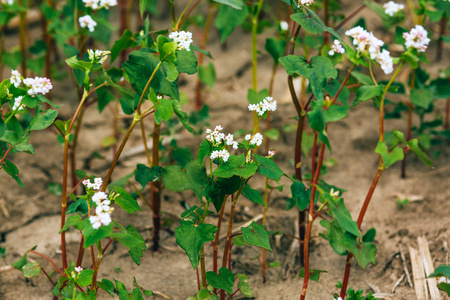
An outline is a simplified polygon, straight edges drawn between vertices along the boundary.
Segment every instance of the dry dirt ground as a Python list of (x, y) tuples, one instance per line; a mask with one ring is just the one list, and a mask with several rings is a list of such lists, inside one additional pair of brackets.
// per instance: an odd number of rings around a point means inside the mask
[[(412, 155), (408, 156), (407, 179), (400, 179), (399, 163), (387, 171), (382, 176), (363, 224), (363, 231), (375, 226), (377, 232), (376, 243), (378, 252), (376, 265), (363, 270), (354, 263), (350, 279), (350, 288), (379, 292), (383, 299), (416, 299), (414, 290), (404, 278), (392, 294), (393, 285), (405, 274), (405, 266), (411, 271), (408, 246), (417, 247), (417, 237), (427, 237), (435, 267), (448, 262), (450, 226), (450, 205), (448, 188), (450, 168), (448, 142), (430, 150), (430, 155), (440, 151), (440, 156), (434, 158), (434, 169), (428, 168)], [(17, 259), (28, 249), (38, 244), (38, 251), (60, 263), (59, 225), (60, 199), (47, 191), (48, 184), (61, 181), (63, 150), (57, 144), (53, 132), (35, 132), (31, 141), (37, 151), (34, 156), (20, 154), (13, 157), (26, 188), (19, 188), (5, 172), (0, 172), (0, 246), (6, 247), (6, 260), (0, 260), (0, 299), (50, 299), (51, 285), (42, 274), (38, 278), (25, 279), (19, 271), (5, 267)], [(161, 292), (173, 299), (184, 299), (196, 293), (196, 275), (183, 251), (176, 245), (173, 230), (183, 209), (179, 202), (186, 201), (193, 206), (197, 201), (191, 192), (177, 193), (164, 192), (163, 210), (166, 218), (174, 218), (174, 224), (162, 233), (162, 251), (157, 253), (145, 252), (139, 267), (128, 258), (127, 250), (117, 243), (105, 255), (99, 278), (118, 279), (131, 288), (133, 277), (145, 288)], [(329, 133), (334, 153), (326, 152), (326, 159), (334, 158), (337, 162), (323, 178), (328, 182), (346, 190), (345, 201), (355, 219), (376, 171), (378, 158), (374, 151), (377, 141), (377, 111), (369, 102), (351, 110), (348, 119), (329, 125)], [(249, 34), (238, 31), (232, 35), (225, 51), (218, 46), (217, 34), (212, 34), (209, 48), (214, 58), (218, 80), (214, 89), (205, 91), (205, 98), (211, 113), (211, 128), (220, 123), (226, 132), (251, 127), (251, 115), (246, 108), (246, 92), (251, 85), (250, 56), (250, 45), (242, 43), (249, 40)], [(269, 269), (267, 283), (263, 286), (258, 260), (254, 259), (260, 252), (254, 248), (234, 249), (232, 271), (249, 275), (255, 299), (298, 299), (303, 281), (298, 277), (299, 267), (296, 244), (290, 237), (272, 238), (273, 253), (268, 253), (268, 261), (279, 261), (281, 266)], [(311, 254), (311, 268), (325, 270), (318, 283), (311, 281), (307, 299), (330, 299), (338, 289), (334, 287), (338, 280), (342, 280), (345, 258), (334, 253), (326, 241), (318, 236), (322, 229), (318, 224), (314, 227)], [(111, 134), (111, 113), (107, 110), (100, 115), (92, 108), (86, 112), (78, 154), (78, 166), (93, 152), (97, 151), (107, 159), (111, 156), (111, 150), (100, 147), (100, 138)], [(295, 234), (296, 210), (284, 211), (289, 189), (287, 185), (282, 193), (274, 192), (269, 207), (268, 230), (279, 230), (291, 235)], [(280, 129), (284, 124), (295, 124), (293, 106), (290, 101), (284, 69), (278, 69), (273, 96), (278, 100), (278, 109), (273, 115), (273, 126)], [(278, 142), (272, 142), (271, 148), (277, 151), (275, 160), (286, 173), (293, 174), (294, 132), (279, 131), (283, 132)], [(113, 176), (116, 179), (132, 171), (136, 164), (147, 162), (143, 154), (137, 150), (142, 146), (137, 129), (130, 143), (125, 150), (126, 155)], [(147, 240), (151, 237), (151, 214), (145, 203), (139, 202), (144, 211), (131, 216), (116, 210), (113, 215), (121, 223), (134, 225)], [(54, 82), (53, 102), (64, 103), (60, 115), (66, 119), (72, 114), (76, 99), (69, 82)], [(261, 208), (243, 198), (239, 203), (236, 227), (263, 212)], [(272, 61), (266, 53), (259, 57), (258, 76), (261, 88), (268, 85)], [(178, 145), (190, 147), (194, 152), (201, 140), (181, 131), (178, 136)], [(74, 260), (80, 234), (72, 231), (68, 236), (69, 260)], [(91, 172), (104, 178), (106, 171), (104, 160), (95, 160)], [(387, 120), (386, 130), (400, 129), (405, 132), (406, 120)], [(193, 97), (195, 77), (185, 77), (187, 83), (181, 89)], [(398, 197), (417, 199), (400, 210), (396, 204)], [(39, 257), (28, 255), (50, 271), (50, 265)], [(211, 247), (207, 245), (207, 262), (211, 260)], [(89, 268), (89, 257), (86, 256), (82, 267)], [(400, 249), (405, 252), (406, 262), (401, 262)], [(99, 293), (99, 299), (111, 298), (105, 293)], [(188, 112), (193, 108), (188, 104), (183, 107)], [(254, 185), (262, 190), (263, 182)], [(265, 41), (259, 39), (261, 50)], [(147, 120), (146, 126), (150, 133), (151, 127)], [(210, 221), (215, 224), (217, 219), (213, 216)]]

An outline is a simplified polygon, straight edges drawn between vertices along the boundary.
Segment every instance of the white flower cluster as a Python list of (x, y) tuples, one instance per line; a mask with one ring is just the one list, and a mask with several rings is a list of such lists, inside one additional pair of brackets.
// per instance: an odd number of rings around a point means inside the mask
[(299, 0), (298, 3), (299, 8), (302, 5), (308, 6), (314, 3), (314, 0)]
[(75, 267), (75, 271), (78, 273), (82, 273), (80, 272), (84, 269), (80, 266), (76, 266), (78, 267)]
[(280, 23), (280, 27), (281, 31), (287, 31), (289, 28), (289, 24), (285, 21), (281, 21)]
[(21, 104), (21, 99), (22, 101), (23, 96), (20, 96), (14, 99), (15, 102), (13, 106), (12, 111), (15, 111), (17, 109), (18, 111), (22, 110), (25, 106), (24, 104)]
[(276, 151), (273, 151), (269, 150), (268, 153), (267, 157), (269, 158), (273, 157), (276, 153)]
[(98, 63), (103, 64), (106, 60), (108, 55), (112, 54), (111, 53), (110, 51), (96, 50), (89, 49), (87, 50), (89, 57), (89, 59), (94, 63)]
[(95, 208), (96, 215), (92, 216), (89, 217), (89, 221), (91, 222), (93, 228), (96, 229), (100, 228), (103, 225), (109, 225), (111, 222), (111, 214), (114, 209), (110, 207), (110, 201), (108, 198), (107, 194), (103, 192), (98, 192), (93, 195), (92, 199), (96, 204), (96, 210)]
[(266, 111), (275, 111), (277, 107), (277, 102), (271, 97), (266, 97), (264, 100), (257, 104), (249, 104), (248, 108), (250, 112), (251, 111), (256, 111), (259, 116), (263, 116)]
[(332, 56), (336, 53), (340, 53), (341, 54), (345, 53), (345, 50), (341, 44), (339, 40), (336, 39), (331, 47), (333, 49), (328, 52), (328, 53), (331, 57)]
[(53, 87), (51, 82), (50, 79), (43, 77), (36, 77), (34, 78), (27, 78), (23, 80), (23, 83), (29, 88), (28, 93), (29, 95), (33, 95), (40, 94), (44, 95), (50, 91)]
[(389, 2), (384, 4), (383, 7), (385, 9), (385, 13), (390, 16), (394, 16), (399, 11), (404, 9), (404, 5), (402, 4), (398, 4), (393, 1), (389, 1)]
[(90, 32), (92, 32), (95, 30), (95, 26), (97, 25), (97, 22), (94, 21), (91, 16), (87, 15), (86, 15), (79, 18), (80, 27), (83, 28), (87, 27)]
[(20, 73), (16, 70), (12, 70), (11, 73), (10, 82), (17, 88), (20, 84), (22, 81), (22, 77)]
[(393, 61), (388, 50), (384, 50), (380, 53), (380, 49), (384, 44), (384, 42), (375, 37), (372, 32), (368, 32), (360, 26), (358, 26), (346, 31), (345, 34), (353, 38), (353, 44), (357, 47), (358, 51), (363, 52), (368, 51), (371, 59), (379, 62), (385, 74), (390, 74), (393, 70)]
[(0, 3), (3, 4), (12, 5), (14, 2), (14, 0), (0, 0)]
[(86, 7), (89, 7), (93, 9), (94, 10), (96, 10), (105, 7), (103, 8), (109, 9), (109, 7), (117, 5), (117, 0), (82, 0)]
[(92, 183), (89, 179), (83, 180), (82, 184), (88, 188), (94, 189), (99, 191), (103, 183), (103, 179), (98, 177), (94, 179), (94, 183)]
[(404, 37), (406, 41), (405, 44), (406, 48), (410, 48), (411, 47), (415, 48), (420, 52), (425, 52), (430, 42), (430, 40), (427, 36), (427, 32), (424, 28), (424, 27), (420, 25), (416, 25), (416, 27), (411, 29), (411, 30), (408, 34), (407, 32), (403, 33), (403, 39)]
[(210, 129), (206, 129), (206, 133), (207, 133), (206, 139), (214, 146), (218, 146), (219, 145), (224, 141), (227, 146), (231, 146), (235, 149), (239, 148), (238, 147), (238, 142), (234, 141), (234, 138), (232, 134), (228, 134), (226, 137), (225, 134), (220, 132), (224, 128), (220, 125), (217, 125), (214, 130), (214, 131)]
[(211, 154), (210, 159), (213, 160), (217, 158), (222, 158), (224, 162), (228, 162), (227, 161), (230, 155), (228, 151), (225, 149), (221, 150), (214, 150)]
[(250, 141), (248, 142), (252, 145), (260, 146), (262, 143), (263, 139), (263, 135), (259, 133), (253, 134), (255, 135), (248, 134), (245, 136), (245, 140)]
[(190, 44), (193, 42), (192, 37), (192, 33), (187, 31), (176, 31), (169, 34), (169, 38), (173, 39), (177, 44), (177, 49), (180, 50), (184, 49), (188, 51), (190, 51)]

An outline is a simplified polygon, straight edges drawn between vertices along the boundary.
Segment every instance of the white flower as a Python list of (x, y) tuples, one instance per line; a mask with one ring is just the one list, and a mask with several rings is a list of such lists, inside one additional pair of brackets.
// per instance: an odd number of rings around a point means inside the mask
[(245, 137), (245, 141), (246, 139), (247, 141), (251, 139), (252, 135), (251, 137), (251, 134), (247, 134)]
[(75, 270), (78, 274), (79, 273), (84, 269), (80, 266), (76, 267), (75, 266)]
[(335, 39), (337, 40), (334, 40), (334, 43), (331, 48), (333, 49), (331, 50), (330, 50), (328, 54), (331, 56), (332, 56), (336, 53), (341, 53), (341, 54), (345, 53), (345, 49), (342, 46), (339, 40)]
[(103, 200), (107, 200), (108, 198), (107, 194), (103, 192), (99, 192), (95, 193), (92, 197), (92, 199), (97, 205), (101, 205), (100, 204)]
[(87, 15), (86, 15), (79, 18), (80, 27), (83, 28), (87, 27), (90, 32), (92, 32), (95, 30), (95, 26), (97, 25), (97, 22), (94, 21), (91, 16)]
[(44, 77), (35, 77), (34, 79), (32, 78), (27, 78), (23, 80), (23, 83), (29, 88), (28, 93), (29, 95), (33, 95), (40, 94), (44, 95), (50, 91), (53, 87), (51, 82), (50, 79), (48, 79)]
[(298, 5), (300, 7), (302, 5), (308, 6), (314, 3), (314, 0), (299, 0)]
[(89, 49), (87, 50), (89, 57), (89, 59), (94, 63), (98, 63), (103, 64), (106, 60), (108, 55), (112, 53), (110, 51), (96, 50)]
[(112, 6), (116, 6), (117, 4), (117, 0), (100, 0), (100, 7), (105, 7), (107, 9)]
[(260, 146), (262, 143), (263, 139), (263, 135), (259, 133), (255, 133), (257, 134), (253, 135), (250, 141), (251, 146), (252, 145), (255, 145)]
[(1, 0), (0, 3), (3, 4), (12, 5), (14, 2), (14, 0)]
[(389, 74), (393, 72), (393, 60), (391, 56), (389, 51), (385, 49), (381, 50), (383, 51), (377, 53), (377, 55), (376, 59), (379, 63), (381, 67), (385, 74)]
[(95, 190), (99, 190), (101, 187), (103, 183), (102, 179), (98, 177), (94, 179), (94, 183), (90, 183), (92, 182), (88, 179), (82, 181), (83, 185), (84, 185), (88, 188), (95, 189)]
[(394, 14), (395, 14), (401, 10), (405, 9), (403, 4), (398, 4), (393, 1), (389, 1), (389, 2), (384, 4), (383, 7), (385, 9), (385, 13), (389, 15), (390, 16), (394, 16)]
[(91, 216), (90, 215), (89, 220), (93, 228), (96, 229), (100, 228), (102, 224), (100, 220), (99, 216), (95, 215), (96, 216)]
[(85, 7), (89, 7), (93, 9), (94, 10), (98, 9), (99, 8), (98, 5), (98, 0), (82, 0), (85, 5)]
[(406, 48), (410, 48), (411, 47), (415, 48), (420, 52), (425, 52), (430, 42), (430, 40), (427, 36), (427, 32), (424, 28), (424, 27), (420, 25), (416, 25), (415, 29), (414, 27), (408, 34), (407, 32), (403, 33), (403, 39), (404, 37), (406, 41), (405, 44)]
[(206, 133), (207, 133), (206, 139), (215, 146), (216, 146), (222, 143), (223, 140), (225, 140), (225, 134), (220, 132), (223, 128), (222, 126), (218, 125), (214, 128), (216, 129), (213, 131), (210, 129), (206, 129)]
[(17, 97), (16, 97), (14, 101), (15, 101), (13, 107), (12, 106), (12, 111), (15, 111), (17, 109), (18, 111), (22, 110), (25, 106), (24, 104), (21, 104), (21, 99), (22, 101), (23, 96), (19, 96)]
[(251, 111), (256, 111), (258, 116), (263, 116), (266, 111), (275, 111), (277, 107), (277, 102), (271, 97), (266, 97), (264, 100), (257, 104), (249, 104), (248, 108), (250, 112)]
[(17, 88), (20, 84), (22, 81), (22, 77), (20, 73), (16, 70), (12, 70), (11, 72), (10, 83), (13, 84)]
[(227, 161), (230, 155), (228, 151), (225, 149), (221, 150), (214, 150), (211, 154), (210, 159), (213, 160), (217, 158), (222, 158), (224, 162), (228, 162)]
[(268, 153), (267, 157), (269, 158), (273, 157), (276, 153), (276, 151), (268, 151)]
[[(360, 26), (358, 26), (348, 30), (347, 30), (345, 34), (352, 37), (354, 39), (353, 42), (354, 45), (357, 46), (358, 51), (363, 52), (368, 51), (371, 56), (380, 50), (380, 47), (384, 45), (384, 42), (375, 37), (372, 32), (368, 32)], [(370, 58), (374, 59), (373, 57)]]
[(184, 49), (188, 51), (190, 51), (190, 44), (193, 42), (192, 37), (192, 33), (187, 31), (176, 31), (169, 34), (169, 38), (173, 39), (177, 44), (177, 49), (180, 50)]
[(281, 31), (287, 31), (289, 28), (289, 24), (285, 21), (281, 21), (280, 23), (280, 27)]

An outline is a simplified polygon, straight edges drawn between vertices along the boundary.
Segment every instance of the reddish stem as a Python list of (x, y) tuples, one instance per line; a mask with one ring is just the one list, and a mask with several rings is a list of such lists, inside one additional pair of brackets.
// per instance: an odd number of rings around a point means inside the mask
[(325, 145), (322, 141), (321, 145), (317, 167), (314, 179), (311, 186), (311, 193), (309, 209), (308, 220), (304, 242), (304, 271), (305, 269), (304, 275), (304, 279), (303, 286), (300, 298), (301, 300), (305, 300), (308, 285), (310, 276), (309, 259), (309, 247), (310, 243), (309, 242), (311, 234), (313, 221), (315, 193), (317, 187), (316, 187), (320, 174), (320, 172), (324, 156)]
[(13, 147), (12, 144), (8, 149), (3, 156), (0, 161), (0, 167), (1, 165), (4, 161), (9, 153)]
[(45, 255), (33, 250), (30, 250), (27, 252), (32, 253), (38, 255), (42, 257), (52, 264), (59, 273), (63, 276), (67, 277), (64, 273), (57, 265), (54, 261)]
[[(359, 216), (357, 220), (357, 224), (358, 228), (360, 228), (364, 217), (368, 207), (378, 183), (383, 171), (383, 169), (378, 169), (376, 174), (369, 189), (368, 193), (361, 209)], [(340, 297), (345, 300), (345, 297), (349, 280), (350, 271), (351, 267), (351, 261), (353, 257), (353, 253), (349, 253), (346, 260), (346, 264), (343, 281), (342, 280), (342, 285)]]
[(446, 102), (446, 107), (445, 116), (444, 127), (445, 129), (449, 129), (450, 117), (450, 98), (448, 98)]
[(338, 30), (344, 25), (351, 19), (362, 11), (367, 6), (364, 4), (362, 5), (352, 13), (348, 16), (340, 23), (336, 26), (335, 25), (334, 30)]

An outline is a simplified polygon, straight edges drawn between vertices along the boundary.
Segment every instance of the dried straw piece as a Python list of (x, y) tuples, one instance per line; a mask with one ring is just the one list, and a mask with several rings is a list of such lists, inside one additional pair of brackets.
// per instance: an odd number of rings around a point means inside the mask
[[(418, 237), (417, 241), (419, 246), (420, 258), (422, 262), (426, 276), (429, 276), (434, 270), (433, 263), (431, 257), (430, 251), (428, 245), (427, 239), (424, 237)], [(430, 292), (431, 298), (433, 300), (439, 300), (441, 299), (439, 291), (437, 287), (437, 282), (436, 278), (427, 278), (428, 288)]]
[(412, 268), (414, 281), (414, 285), (417, 299), (420, 300), (428, 300), (428, 293), (426, 285), (426, 281), (425, 279), (423, 266), (418, 253), (416, 249), (409, 247), (409, 250)]

